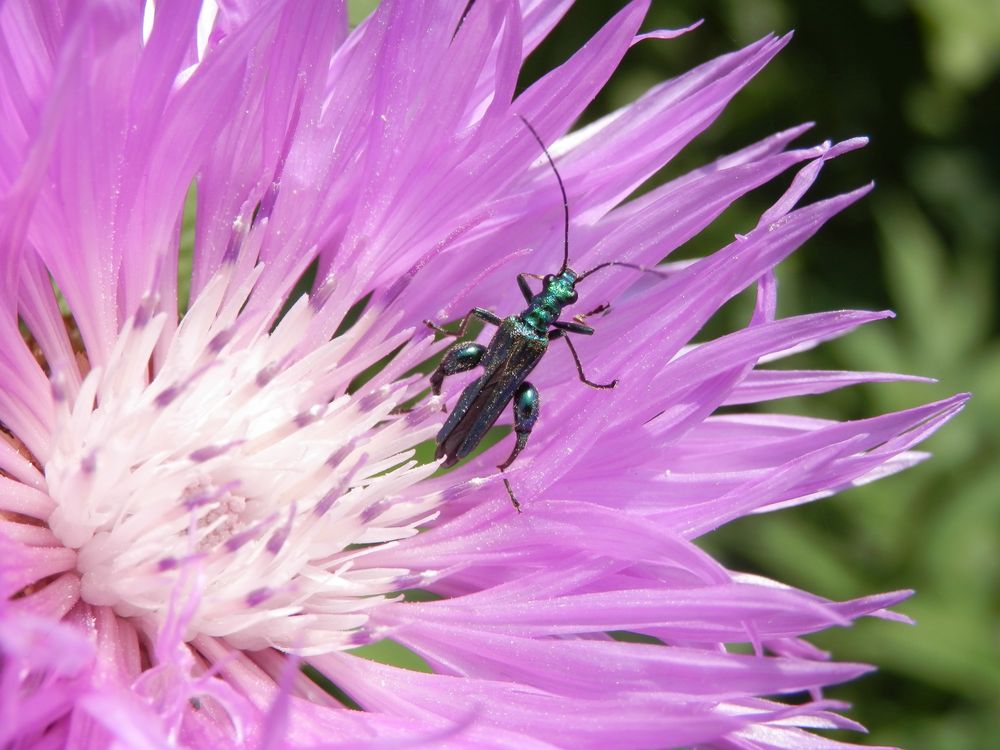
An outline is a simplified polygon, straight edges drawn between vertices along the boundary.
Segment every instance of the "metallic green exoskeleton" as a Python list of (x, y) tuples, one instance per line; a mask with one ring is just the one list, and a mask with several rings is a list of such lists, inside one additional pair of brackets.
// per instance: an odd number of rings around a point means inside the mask
[[(614, 388), (618, 380), (605, 384), (593, 383), (585, 377), (579, 357), (567, 334), (593, 335), (594, 329), (583, 323), (583, 319), (606, 310), (608, 305), (604, 304), (569, 321), (559, 320), (564, 308), (577, 302), (576, 284), (595, 271), (612, 265), (651, 270), (629, 263), (614, 261), (603, 263), (579, 275), (569, 267), (568, 247), (569, 211), (565, 189), (555, 164), (534, 128), (522, 116), (521, 119), (542, 148), (554, 172), (562, 192), (564, 211), (564, 262), (556, 275), (517, 274), (518, 285), (528, 305), (520, 314), (502, 319), (487, 309), (475, 308), (466, 315), (456, 331), (449, 332), (425, 320), (426, 325), (439, 332), (462, 338), (472, 317), (476, 317), (499, 328), (488, 345), (468, 342), (456, 343), (446, 354), (430, 378), (433, 394), (439, 394), (445, 377), (481, 366), (485, 372), (466, 387), (437, 437), (436, 459), (444, 458), (443, 466), (451, 466), (471, 453), (495, 423), (506, 406), (513, 401), (516, 443), (508, 459), (497, 467), (502, 471), (511, 465), (525, 446), (539, 414), (539, 392), (526, 379), (544, 355), (550, 341), (563, 338), (569, 347), (582, 382), (592, 387), (602, 389)], [(528, 277), (541, 279), (543, 288), (536, 295), (527, 282)], [(521, 508), (506, 477), (502, 480), (516, 509)]]

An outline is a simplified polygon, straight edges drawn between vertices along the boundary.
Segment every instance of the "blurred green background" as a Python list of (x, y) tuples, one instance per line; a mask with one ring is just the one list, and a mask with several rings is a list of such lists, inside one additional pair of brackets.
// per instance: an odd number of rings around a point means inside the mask
[[(586, 114), (585, 121), (630, 101), (649, 86), (774, 31), (796, 30), (792, 43), (664, 173), (667, 178), (796, 123), (817, 122), (802, 144), (868, 134), (870, 147), (829, 163), (812, 195), (815, 200), (875, 179), (876, 192), (829, 224), (780, 270), (780, 315), (840, 308), (892, 308), (900, 315), (781, 365), (893, 371), (934, 376), (939, 384), (878, 384), (803, 400), (768, 405), (775, 410), (840, 418), (870, 415), (969, 390), (976, 395), (966, 410), (924, 445), (935, 458), (907, 472), (810, 506), (743, 520), (703, 540), (729, 566), (757, 571), (837, 600), (911, 586), (919, 594), (899, 608), (919, 621), (916, 628), (874, 620), (812, 639), (841, 659), (877, 663), (879, 672), (829, 693), (856, 705), (850, 715), (871, 727), (866, 743), (896, 745), (915, 750), (980, 750), (1000, 743), (1000, 462), (994, 461), (1000, 441), (1000, 352), (995, 290), (998, 286), (1000, 82), (1000, 0), (843, 0), (837, 3), (782, 0), (655, 0), (645, 28), (678, 27), (704, 17), (703, 27), (672, 42), (645, 42), (632, 50), (618, 74)], [(565, 60), (624, 2), (580, 2), (530, 60), (522, 84)], [(754, 226), (760, 213), (787, 184), (787, 180), (743, 200), (685, 251), (709, 252)], [(352, 2), (353, 21), (362, 18), (375, 3)]]

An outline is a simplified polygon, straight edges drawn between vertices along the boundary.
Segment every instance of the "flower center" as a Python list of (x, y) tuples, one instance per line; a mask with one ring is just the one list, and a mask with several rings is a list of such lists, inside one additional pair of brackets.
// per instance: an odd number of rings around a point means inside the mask
[(141, 312), (125, 327), (108, 361), (88, 374), (74, 399), (62, 397), (55, 377), (58, 420), (54, 450), (44, 467), (49, 492), (56, 504), (48, 525), (66, 546), (77, 549), (82, 598), (92, 604), (112, 607), (119, 615), (164, 620), (184, 570), (197, 571), (198, 604), (187, 634), (222, 636), (241, 649), (272, 645), (310, 649), (300, 636), (309, 630), (313, 648), (327, 650), (351, 645), (351, 632), (365, 624), (367, 609), (414, 574), (412, 570), (367, 568), (363, 562), (372, 545), (409, 536), (433, 515), (435, 500), (410, 489), (437, 467), (412, 462), (412, 446), (434, 434), (428, 413), (396, 414), (398, 405), (418, 394), (420, 383), (378, 376), (355, 394), (347, 386), (371, 363), (406, 340), (399, 335), (373, 346), (364, 335), (375, 319), (369, 315), (344, 334), (302, 356), (294, 349), (313, 315), (306, 299), (300, 300), (272, 333), (256, 331), (237, 314), (241, 304), (225, 301), (222, 281), (202, 294), (176, 331), (167, 336), (164, 317)]

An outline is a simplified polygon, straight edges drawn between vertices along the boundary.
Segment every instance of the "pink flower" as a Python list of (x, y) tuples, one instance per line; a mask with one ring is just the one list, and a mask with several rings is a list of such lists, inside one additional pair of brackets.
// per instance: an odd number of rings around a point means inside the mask
[[(631, 105), (574, 133), (566, 133), (633, 43), (660, 44), (680, 31), (637, 35), (648, 3), (633, 1), (566, 63), (514, 97), (521, 61), (557, 22), (571, 0), (478, 1), (463, 18), (461, 2), (395, 0), (349, 33), (343, 7), (328, 0), (140, 3), (108, 0), (51, 4), (12, 0), (0, 6), (0, 196), (0, 745), (15, 747), (835, 748), (812, 729), (854, 727), (820, 691), (870, 669), (832, 661), (800, 637), (865, 616), (905, 619), (887, 612), (907, 591), (839, 603), (722, 566), (694, 545), (694, 539), (740, 516), (809, 501), (906, 467), (924, 457), (910, 449), (962, 407), (965, 396), (851, 423), (718, 409), (904, 376), (769, 369), (760, 365), (890, 315), (845, 310), (777, 319), (773, 267), (869, 188), (799, 206), (825, 162), (865, 142), (790, 147), (807, 127), (789, 129), (625, 203), (624, 199), (704, 128), (788, 40), (770, 37), (655, 87)], [(454, 321), (475, 305), (508, 315), (525, 307), (513, 278), (520, 271), (555, 272), (561, 262), (563, 206), (552, 170), (520, 117), (547, 143), (569, 193), (571, 262), (580, 271), (610, 260), (655, 265), (748, 191), (797, 168), (786, 194), (746, 233), (705, 259), (662, 265), (663, 278), (615, 267), (582, 282), (579, 312), (612, 303), (577, 348), (592, 381), (621, 380), (611, 392), (584, 388), (564, 346), (556, 341), (532, 377), (542, 396), (542, 415), (525, 451), (507, 472), (525, 507), (515, 514), (494, 466), (509, 453), (507, 440), (442, 475), (414, 448), (435, 437), (464, 380), (446, 380), (443, 400), (426, 398), (427, 377), (413, 369), (445, 347), (420, 321)], [(690, 343), (722, 303), (756, 284), (757, 306), (748, 326), (716, 339)], [(178, 247), (185, 196), (193, 184), (197, 202), (189, 309), (179, 315)], [(371, 661), (351, 649), (388, 638), (422, 658), (426, 673)], [(645, 643), (613, 639), (615, 630), (641, 634)], [(752, 643), (754, 654), (730, 653), (725, 644)], [(799, 694), (791, 705), (760, 697)]]

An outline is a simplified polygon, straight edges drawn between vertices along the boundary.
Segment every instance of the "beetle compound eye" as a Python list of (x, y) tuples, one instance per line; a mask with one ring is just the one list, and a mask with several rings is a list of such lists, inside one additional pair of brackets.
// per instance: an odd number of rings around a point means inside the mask
[(543, 284), (546, 288), (550, 286), (555, 277), (554, 275), (550, 274), (546, 274), (543, 278)]
[(574, 288), (566, 297), (568, 304), (574, 304), (578, 299), (578, 294)]

